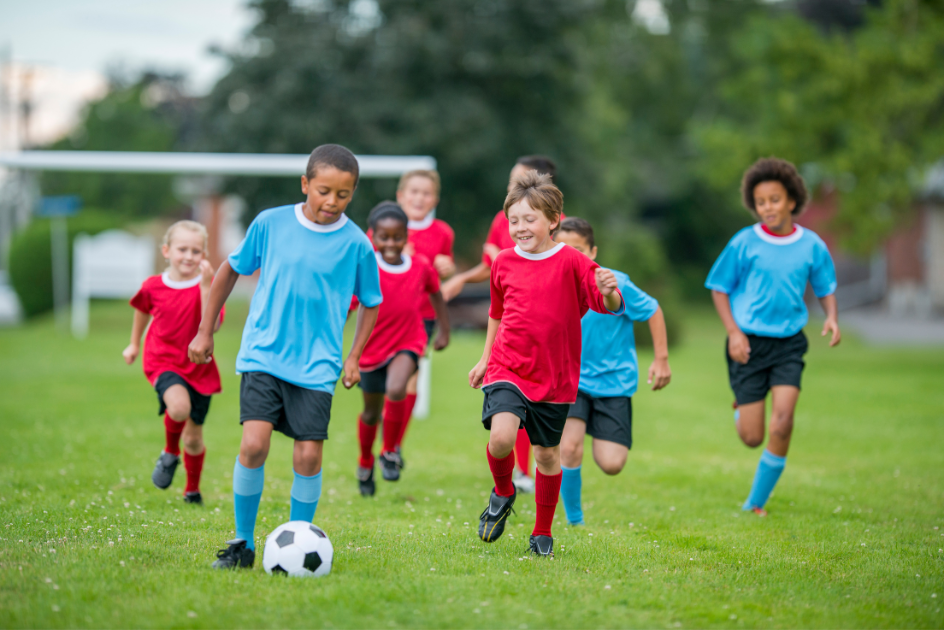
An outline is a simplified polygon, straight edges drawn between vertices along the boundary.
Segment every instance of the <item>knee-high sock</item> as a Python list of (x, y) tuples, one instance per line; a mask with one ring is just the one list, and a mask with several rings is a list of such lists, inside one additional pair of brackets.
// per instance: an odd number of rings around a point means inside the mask
[(508, 497), (515, 494), (515, 488), (512, 482), (512, 475), (514, 468), (514, 454), (510, 453), (504, 458), (497, 458), (493, 456), (487, 446), (487, 456), (489, 467), (494, 479), (496, 492), (499, 496)]
[(778, 481), (785, 466), (786, 458), (775, 455), (765, 449), (761, 456), (755, 475), (750, 494), (742, 509), (748, 510), (754, 507), (763, 508)]
[(385, 399), (383, 415), (383, 427), (382, 431), (383, 439), (383, 452), (393, 452), (398, 443), (406, 417), (407, 409), (407, 403), (405, 399), (400, 401), (393, 401)]
[(180, 449), (179, 445), (181, 436), (185, 425), (185, 421), (179, 422), (172, 419), (169, 414), (165, 414), (164, 423), (166, 444), (164, 450), (168, 453), (178, 456), (180, 455)]
[(514, 450), (519, 470), (526, 475), (530, 475), (530, 464), (531, 444), (526, 430), (522, 428), (518, 430)]
[(535, 525), (532, 535), (540, 535), (551, 536), (551, 528), (556, 507), (561, 489), (562, 477), (561, 473), (551, 476), (542, 474), (539, 469), (536, 473), (535, 493), (536, 513)]
[(416, 400), (418, 394), (412, 393), (408, 393), (405, 398), (406, 408), (403, 418), (404, 417), (398, 438), (396, 442), (396, 446), (400, 446), (402, 443), (409, 425)]
[(567, 521), (571, 524), (583, 524), (583, 517), (581, 496), (582, 492), (581, 466), (573, 468), (562, 467), (562, 479), (560, 493), (564, 505)]
[(204, 447), (204, 451), (197, 455), (191, 455), (185, 451), (183, 456), (186, 473), (186, 484), (184, 493), (199, 492), (199, 486), (206, 450)]
[(358, 436), (360, 451), (359, 466), (363, 468), (372, 468), (374, 463), (374, 457), (372, 451), (378, 429), (378, 425), (367, 425), (362, 421), (360, 416), (358, 416)]
[(255, 549), (254, 538), (254, 530), (260, 501), (264, 485), (264, 465), (254, 469), (247, 468), (242, 465), (237, 457), (233, 475), (233, 483), (236, 538), (241, 538), (247, 541), (247, 546), (251, 549)]
[(313, 520), (321, 494), (322, 486), (322, 474), (320, 470), (315, 476), (304, 476), (294, 471), (294, 480), (291, 492), (291, 500), (290, 521), (298, 520), (309, 522)]

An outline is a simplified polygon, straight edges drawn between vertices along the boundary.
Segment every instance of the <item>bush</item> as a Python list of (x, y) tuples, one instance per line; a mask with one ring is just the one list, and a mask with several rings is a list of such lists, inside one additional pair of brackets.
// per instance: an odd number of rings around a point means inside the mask
[[(54, 306), (53, 291), (50, 231), (52, 223), (47, 218), (34, 221), (14, 236), (10, 246), (9, 273), (11, 283), (18, 296), (26, 317), (32, 317), (52, 310)], [(94, 234), (110, 229), (120, 227), (117, 219), (104, 213), (86, 210), (75, 216), (67, 219), (67, 225), (69, 249), (69, 283), (71, 296), (71, 281), (72, 247), (76, 235), (81, 233)]]

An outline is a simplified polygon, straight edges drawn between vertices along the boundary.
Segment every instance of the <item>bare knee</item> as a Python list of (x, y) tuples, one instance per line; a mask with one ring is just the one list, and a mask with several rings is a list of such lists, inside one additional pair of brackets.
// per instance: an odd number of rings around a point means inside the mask
[(295, 469), (301, 474), (310, 475), (316, 474), (321, 468), (322, 450), (319, 443), (314, 441), (297, 441), (295, 445), (293, 461)]
[(779, 413), (775, 412), (771, 420), (770, 434), (782, 440), (788, 440), (792, 436), (793, 423), (793, 413)]
[(584, 446), (582, 440), (563, 440), (560, 446), (561, 460), (562, 464), (571, 467), (579, 466), (583, 456)]
[(491, 454), (495, 457), (505, 457), (512, 452), (515, 444), (515, 439), (510, 439), (505, 434), (495, 432), (490, 435), (488, 447)]
[(751, 448), (756, 448), (763, 444), (764, 438), (763, 433), (749, 432), (741, 432), (740, 435), (742, 442), (747, 446)]
[(596, 461), (600, 469), (607, 475), (612, 476), (619, 474), (623, 470), (626, 460), (625, 456), (621, 459), (608, 459), (602, 458)]
[(203, 450), (202, 428), (195, 424), (191, 429), (191, 423), (188, 423), (188, 425), (185, 429), (182, 436), (182, 440), (185, 450), (193, 454), (197, 454)]
[(376, 410), (372, 409), (365, 409), (361, 414), (360, 419), (365, 425), (372, 426), (376, 425), (380, 421), (381, 417), (380, 413)]
[(557, 453), (554, 449), (546, 448), (534, 448), (534, 456), (536, 464), (541, 467), (548, 468), (554, 467), (555, 463), (559, 463), (560, 458), (559, 451)]
[(189, 400), (176, 398), (165, 402), (167, 413), (174, 421), (179, 422), (185, 421), (190, 417), (191, 409)]
[(256, 436), (248, 436), (244, 434), (240, 448), (240, 456), (244, 464), (252, 468), (260, 466), (265, 460), (267, 456), (269, 446), (268, 441)]
[(394, 385), (387, 386), (386, 397), (395, 403), (406, 399), (407, 389), (405, 382), (404, 384)]

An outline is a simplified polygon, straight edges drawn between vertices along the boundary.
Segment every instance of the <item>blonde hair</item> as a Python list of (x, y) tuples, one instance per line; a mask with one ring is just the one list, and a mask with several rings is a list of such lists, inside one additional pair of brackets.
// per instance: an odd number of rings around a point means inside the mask
[(535, 170), (530, 170), (515, 179), (504, 203), (503, 211), (507, 218), (510, 206), (525, 200), (532, 209), (542, 212), (551, 223), (558, 222), (555, 232), (560, 228), (560, 219), (563, 207), (563, 194), (552, 182), (551, 175), (541, 174)]
[(172, 240), (174, 233), (179, 229), (186, 229), (201, 235), (204, 243), (204, 249), (207, 249), (208, 239), (208, 233), (205, 226), (198, 222), (190, 220), (182, 220), (174, 223), (168, 228), (163, 237), (163, 245), (169, 246)]
[(437, 197), (440, 193), (441, 189), (441, 182), (439, 174), (436, 170), (417, 169), (406, 172), (401, 177), (398, 184), (398, 192), (405, 188), (409, 180), (415, 177), (423, 177), (429, 179), (433, 184), (435, 188)]

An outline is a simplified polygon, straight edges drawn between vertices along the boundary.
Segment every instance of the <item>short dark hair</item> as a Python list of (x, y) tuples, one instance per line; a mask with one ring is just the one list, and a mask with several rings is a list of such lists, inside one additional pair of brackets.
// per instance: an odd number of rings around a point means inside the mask
[(754, 198), (754, 191), (757, 185), (766, 182), (779, 182), (784, 186), (790, 199), (796, 203), (791, 215), (797, 216), (802, 212), (808, 200), (808, 191), (802, 178), (795, 167), (791, 162), (771, 156), (772, 157), (758, 159), (744, 174), (741, 186), (742, 200), (746, 208), (756, 214)]
[(353, 174), (355, 178), (355, 188), (359, 180), (359, 164), (353, 153), (345, 147), (337, 144), (325, 144), (317, 147), (311, 152), (306, 169), (306, 178), (311, 179), (316, 176), (318, 167), (332, 167), (344, 172)]
[(530, 155), (517, 158), (516, 164), (523, 165), (535, 170), (542, 174), (549, 175), (552, 180), (556, 179), (557, 169), (555, 162), (549, 157), (541, 155)]
[(381, 202), (372, 209), (368, 217), (368, 224), (370, 228), (375, 230), (377, 223), (385, 219), (393, 219), (401, 222), (406, 229), (409, 220), (406, 214), (397, 203), (388, 200)]
[(595, 245), (595, 242), (593, 229), (590, 223), (584, 219), (577, 217), (567, 217), (561, 222), (560, 231), (574, 233), (582, 237), (586, 242), (591, 250)]

